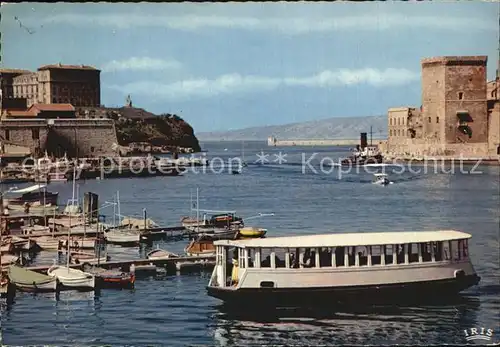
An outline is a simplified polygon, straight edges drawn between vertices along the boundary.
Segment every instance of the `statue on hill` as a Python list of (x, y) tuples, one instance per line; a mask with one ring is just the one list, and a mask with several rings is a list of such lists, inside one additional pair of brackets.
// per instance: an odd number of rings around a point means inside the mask
[(126, 107), (132, 107), (132, 102), (131, 97), (129, 94), (126, 99)]

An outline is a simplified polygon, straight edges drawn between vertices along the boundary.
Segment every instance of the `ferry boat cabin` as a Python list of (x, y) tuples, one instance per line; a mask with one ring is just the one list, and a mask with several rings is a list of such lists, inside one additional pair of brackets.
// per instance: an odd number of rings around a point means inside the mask
[(280, 307), (340, 303), (359, 303), (366, 300), (370, 303), (416, 301), (433, 299), (458, 293), (479, 283), (480, 278), (476, 274), (469, 257), (468, 244), (471, 234), (451, 230), (443, 231), (357, 233), (332, 234), (236, 240), (220, 240), (215, 242), (216, 252), (216, 264), (207, 288), (208, 294), (231, 304), (241, 305), (262, 303), (269, 306)]

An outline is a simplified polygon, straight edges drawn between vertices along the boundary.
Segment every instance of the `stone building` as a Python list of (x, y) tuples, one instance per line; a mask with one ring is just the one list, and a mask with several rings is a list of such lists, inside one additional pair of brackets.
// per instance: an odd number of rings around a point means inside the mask
[(450, 156), (489, 157), (497, 155), (499, 145), (498, 140), (499, 125), (498, 102), (487, 101), (495, 95), (497, 83), (487, 82), (486, 66), (487, 62), (487, 56), (461, 56), (459, 57), (435, 57), (422, 60), (422, 105), (419, 109), (410, 107), (392, 108), (388, 110), (388, 140), (380, 145), (382, 150), (390, 155), (399, 156)]
[(115, 126), (113, 120), (107, 119), (46, 119), (27, 117), (18, 119), (4, 119), (0, 121), (0, 137), (14, 145), (20, 145), (28, 147), (35, 156), (39, 156), (45, 151), (57, 157), (62, 157), (65, 153), (71, 157), (86, 157), (107, 156), (116, 155), (114, 148), (118, 143)]
[(69, 103), (76, 107), (86, 106), (89, 107), (100, 107), (100, 70), (90, 66), (82, 65), (67, 65), (57, 64), (55, 65), (46, 65), (39, 68), (37, 72), (32, 72), (25, 70), (18, 70), (6, 69), (0, 70), (2, 81), (2, 91), (4, 99), (21, 98), (27, 99), (27, 108), (36, 103), (46, 104)]

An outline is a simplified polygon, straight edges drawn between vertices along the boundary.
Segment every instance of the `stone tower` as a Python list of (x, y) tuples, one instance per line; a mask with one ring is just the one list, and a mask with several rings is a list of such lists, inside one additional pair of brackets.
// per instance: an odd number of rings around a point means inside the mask
[(488, 141), (488, 120), (486, 98), (487, 90), (487, 75), (486, 68), (487, 56), (460, 56), (458, 57), (435, 57), (422, 60), (422, 95), (423, 125), (422, 134), (428, 143), (450, 144), (457, 143), (484, 143)]

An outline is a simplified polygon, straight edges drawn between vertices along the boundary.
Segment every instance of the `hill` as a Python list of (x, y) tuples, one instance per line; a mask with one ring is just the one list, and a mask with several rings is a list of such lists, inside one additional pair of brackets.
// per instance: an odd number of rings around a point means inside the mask
[(235, 130), (216, 132), (203, 132), (195, 134), (200, 141), (240, 141), (238, 140), (253, 141), (260, 140), (265, 141), (270, 136), (274, 136), (281, 140), (292, 139), (357, 139), (361, 132), (370, 132), (370, 126), (372, 126), (373, 138), (378, 138), (385, 137), (387, 133), (387, 116), (348, 117), (339, 117), (298, 123), (270, 126), (254, 127)]

